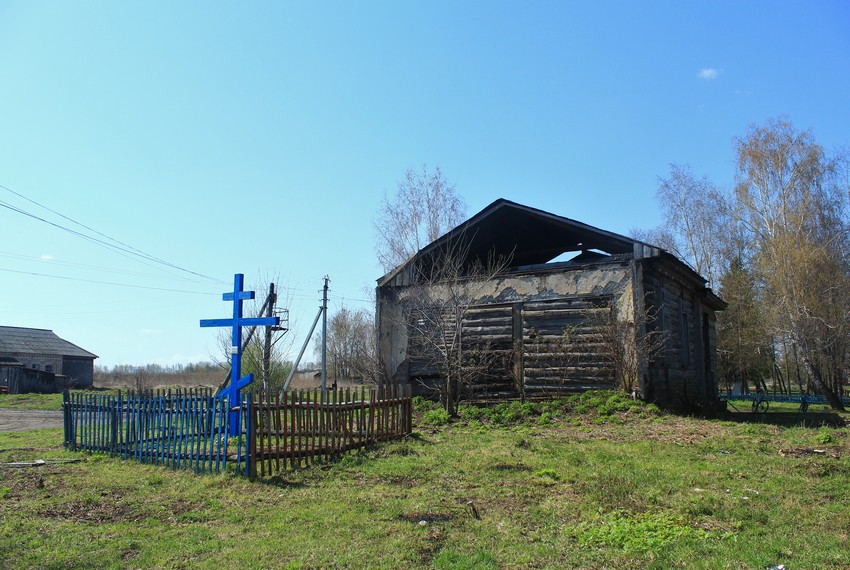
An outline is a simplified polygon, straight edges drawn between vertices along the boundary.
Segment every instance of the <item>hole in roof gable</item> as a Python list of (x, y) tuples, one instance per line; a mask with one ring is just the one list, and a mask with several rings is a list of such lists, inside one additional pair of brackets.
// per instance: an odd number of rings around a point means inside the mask
[(566, 251), (549, 260), (547, 263), (562, 263), (570, 261), (582, 253), (579, 251)]
[(579, 263), (585, 263), (599, 260), (611, 257), (609, 254), (597, 249), (587, 249), (579, 251), (565, 251), (547, 262), (548, 263), (564, 263), (568, 262)]

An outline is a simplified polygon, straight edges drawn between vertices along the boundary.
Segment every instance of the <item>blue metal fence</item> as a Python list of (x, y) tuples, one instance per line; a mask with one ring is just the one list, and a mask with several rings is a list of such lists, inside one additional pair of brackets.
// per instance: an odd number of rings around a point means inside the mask
[[(237, 473), (248, 475), (250, 471), (248, 418), (250, 413), (251, 395), (246, 393), (235, 408), (231, 408), (227, 399), (214, 396), (211, 390), (157, 391), (104, 395), (63, 392), (65, 447), (70, 450), (108, 453), (113, 456), (180, 469), (191, 469), (198, 473), (223, 472), (229, 463)], [(228, 418), (231, 412), (238, 412), (239, 423), (236, 437), (229, 435)]]
[[(772, 402), (802, 403), (804, 397), (808, 404), (823, 405), (828, 404), (825, 397), (821, 395), (806, 395), (798, 393), (792, 394), (783, 394), (768, 392), (753, 392), (742, 394), (720, 393), (720, 400), (733, 401), (753, 401), (759, 398)], [(845, 406), (850, 406), (850, 397), (842, 396), (841, 400)]]

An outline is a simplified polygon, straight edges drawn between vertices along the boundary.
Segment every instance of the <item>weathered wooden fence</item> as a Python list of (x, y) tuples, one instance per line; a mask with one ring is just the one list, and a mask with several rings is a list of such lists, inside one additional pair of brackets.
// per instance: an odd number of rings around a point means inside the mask
[(211, 390), (162, 391), (106, 395), (63, 392), (65, 447), (71, 450), (108, 453), (113, 456), (175, 468), (192, 469), (197, 473), (222, 472), (230, 464), (237, 473), (252, 477), (271, 475), (288, 467), (292, 468), (334, 458), (349, 450), (361, 448), (379, 441), (400, 437), (411, 432), (412, 400), (409, 388), (392, 387), (324, 392), (320, 390), (285, 392), (282, 396), (276, 393), (252, 392), (243, 394), (239, 407), (239, 436), (228, 437), (228, 417), (231, 410), (226, 399), (216, 397)]
[[(248, 437), (241, 435), (235, 438), (228, 437), (228, 404), (226, 399), (216, 398), (211, 390), (171, 390), (111, 395), (101, 395), (63, 392), (65, 447), (72, 450), (100, 452), (145, 463), (159, 464), (174, 468), (192, 469), (197, 473), (221, 472), (229, 462), (234, 463), (237, 473), (249, 474)], [(240, 418), (243, 427), (250, 407), (250, 395), (246, 395), (242, 402)]]
[(347, 451), (364, 447), (380, 441), (397, 438), (410, 433), (412, 426), (412, 400), (410, 387), (389, 386), (380, 388), (323, 392), (319, 389), (285, 392), (282, 397), (275, 393), (255, 393), (253, 401), (252, 430), (256, 435), (252, 440), (251, 456), (255, 459), (250, 463), (253, 477), (273, 474), (289, 467), (293, 468), (331, 459)]
[(46, 371), (29, 369), (18, 363), (5, 363), (0, 363), (0, 393), (18, 394), (27, 393), (59, 393), (65, 386), (65, 377)]

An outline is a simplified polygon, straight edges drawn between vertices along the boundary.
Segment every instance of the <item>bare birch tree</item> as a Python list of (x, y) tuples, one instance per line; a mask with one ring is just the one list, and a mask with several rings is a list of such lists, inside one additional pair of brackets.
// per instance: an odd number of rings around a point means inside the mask
[(509, 265), (509, 259), (493, 256), (484, 259), (470, 258), (468, 244), (462, 237), (449, 241), (425, 261), (414, 263), (412, 270), (416, 286), (410, 289), (404, 301), (410, 349), (413, 353), (410, 358), (426, 362), (440, 377), (437, 389), (445, 409), (455, 415), (457, 403), (471, 387), (485, 379), (497, 369), (507, 376), (510, 372), (510, 363), (504, 362), (505, 355), (491, 347), (486, 339), (479, 338), (473, 339), (464, 334), (465, 317), (489, 282), (498, 277)]
[(728, 382), (750, 379), (756, 386), (765, 387), (764, 378), (780, 374), (777, 360), (784, 362), (787, 375), (793, 363), (799, 382), (801, 368), (807, 381), (836, 408), (842, 408), (838, 395), (850, 372), (850, 185), (847, 152), (827, 153), (808, 131), (798, 131), (786, 118), (769, 120), (764, 126), (751, 125), (745, 136), (736, 140), (737, 170), (735, 191), (728, 197), (707, 179), (696, 179), (688, 167), (673, 165), (668, 177), (659, 179), (658, 199), (665, 221), (660, 228), (647, 232), (633, 231), (634, 236), (672, 251), (706, 278), (729, 303), (728, 310), (718, 316), (717, 337), (721, 372)]
[(447, 180), (438, 166), (431, 172), (424, 164), (421, 171), (406, 170), (402, 179), (398, 182), (395, 194), (391, 197), (385, 194), (374, 223), (377, 239), (376, 249), (379, 262), (386, 273), (400, 265), (418, 251), (464, 221), (466, 214), (466, 205), (451, 183)]
[(835, 381), (829, 382), (830, 377), (841, 379), (846, 372), (850, 356), (850, 271), (847, 252), (850, 229), (847, 207), (848, 182), (846, 174), (846, 157), (842, 155), (829, 156), (808, 131), (798, 132), (787, 119), (775, 119), (762, 126), (751, 126), (747, 135), (737, 141), (738, 167), (738, 183), (735, 188), (737, 216), (756, 248), (755, 268), (764, 287), (775, 332), (790, 339), (811, 382), (835, 409), (843, 409)]
[(655, 236), (663, 238), (657, 245), (669, 250), (691, 266), (695, 271), (707, 279), (709, 286), (716, 287), (722, 270), (723, 260), (722, 252), (725, 220), (727, 211), (725, 198), (720, 191), (707, 177), (697, 178), (688, 165), (672, 164), (668, 178), (660, 178), (656, 197), (662, 212), (663, 220), (663, 230), (657, 230)]
[[(373, 381), (382, 367), (378, 366), (377, 343), (374, 316), (364, 309), (351, 310), (344, 305), (328, 319), (327, 359), (334, 378), (349, 378)], [(321, 334), (315, 341), (315, 351), (321, 354)]]

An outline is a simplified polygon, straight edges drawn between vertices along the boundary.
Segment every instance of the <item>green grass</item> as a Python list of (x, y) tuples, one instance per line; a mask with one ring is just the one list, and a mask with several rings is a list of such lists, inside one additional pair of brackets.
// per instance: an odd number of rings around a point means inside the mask
[(283, 476), (253, 483), (233, 476), (199, 476), (102, 456), (86, 456), (61, 450), (61, 429), (0, 434), (0, 463), (38, 459), (87, 459), (83, 462), (20, 469), (0, 468), (0, 567), (136, 567), (427, 568), (764, 568), (781, 563), (790, 568), (845, 568), (850, 566), (850, 437), (842, 416), (822, 413), (810, 420), (758, 421), (749, 414), (733, 414), (720, 421), (673, 416), (618, 396), (597, 394), (554, 402), (462, 409), (462, 420), (424, 422), (424, 414), (434, 409), (420, 402), (415, 435), (319, 467), (287, 472)]
[(7, 394), (0, 394), (0, 408), (19, 409), (62, 410), (62, 394), (40, 394), (30, 393), (28, 394), (17, 394), (13, 395)]
[[(17, 409), (62, 410), (62, 393), (47, 394), (28, 393), (26, 394), (0, 394), (0, 408)], [(104, 388), (91, 390), (72, 390), (73, 393), (83, 393), (99, 395), (105, 395), (116, 394), (120, 390), (108, 388)]]

